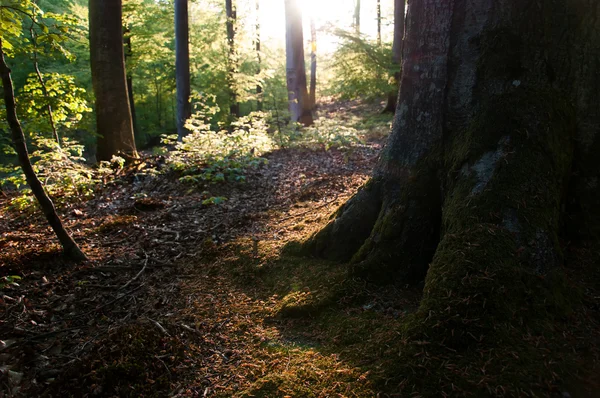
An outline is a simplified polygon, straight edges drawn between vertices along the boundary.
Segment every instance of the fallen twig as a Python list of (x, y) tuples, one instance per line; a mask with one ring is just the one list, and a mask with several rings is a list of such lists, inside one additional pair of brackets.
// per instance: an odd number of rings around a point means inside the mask
[(149, 320), (164, 334), (170, 337), (170, 335), (164, 327), (157, 321), (150, 318), (146, 318)]
[(116, 298), (101, 306), (87, 312), (72, 317), (62, 318), (65, 320), (70, 320), (79, 318), (93, 313), (101, 310), (128, 296), (145, 286), (144, 282), (137, 287), (133, 289), (128, 292), (124, 293)]
[(337, 195), (334, 199), (327, 202), (321, 205), (311, 208), (311, 209), (301, 213), (293, 215), (288, 216), (282, 219), (278, 220), (278, 222), (282, 222), (282, 221), (291, 219), (299, 217), (310, 213), (314, 211), (327, 206), (333, 203), (338, 200), (338, 199)]
[(122, 290), (128, 287), (129, 285), (140, 277), (147, 267), (149, 259), (147, 252), (145, 255), (146, 257), (144, 264), (144, 265), (140, 271), (130, 280), (124, 285), (120, 288), (118, 289), (121, 290)]

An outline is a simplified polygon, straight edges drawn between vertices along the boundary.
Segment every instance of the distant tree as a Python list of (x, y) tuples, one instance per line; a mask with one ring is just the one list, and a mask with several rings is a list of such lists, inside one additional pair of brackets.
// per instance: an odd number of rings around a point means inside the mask
[(313, 121), (309, 96), (308, 95), (306, 73), (305, 68), (303, 32), (301, 11), (297, 4), (296, 0), (285, 0), (286, 28), (286, 59), (288, 102), (292, 121), (301, 123), (306, 126), (312, 125)]
[(237, 98), (235, 76), (237, 69), (236, 42), (235, 39), (236, 34), (237, 12), (236, 5), (233, 0), (226, 0), (226, 14), (227, 40), (229, 48), (228, 71), (228, 80), (230, 96), (230, 115), (232, 116), (239, 117), (240, 113), (239, 107), (239, 103)]
[(52, 201), (46, 193), (32, 166), (29, 156), (23, 131), (17, 116), (13, 85), (11, 77), (11, 72), (5, 60), (2, 35), (0, 33), (0, 76), (2, 83), (7, 120), (11, 131), (12, 142), (18, 156), (19, 162), (28, 183), (51, 227), (57, 236), (63, 248), (64, 253), (67, 257), (76, 261), (82, 261), (88, 259), (64, 227), (60, 218), (57, 213)]
[(124, 50), (126, 69), (126, 81), (130, 107), (132, 119), (133, 128), (135, 137), (138, 133), (136, 111), (135, 104), (133, 88), (133, 76), (131, 72), (130, 68), (128, 68), (127, 61), (133, 57), (132, 41), (130, 28), (128, 26), (124, 26)]
[(377, 0), (376, 6), (377, 18), (377, 42), (378, 46), (380, 46), (382, 41), (382, 37), (381, 33), (382, 23), (381, 4), (381, 0)]
[(311, 31), (311, 73), (309, 93), (309, 100), (311, 109), (314, 109), (316, 105), (316, 85), (317, 81), (316, 77), (317, 71), (317, 41), (316, 28), (314, 18), (311, 17), (310, 23)]
[(355, 0), (354, 14), (353, 17), (353, 25), (355, 29), (355, 31), (358, 35), (360, 32), (360, 25), (361, 23), (360, 18), (361, 8), (361, 4), (360, 0)]
[[(396, 88), (400, 81), (400, 73), (403, 47), (405, 24), (405, 0), (394, 0), (394, 29), (392, 53), (392, 64), (393, 72), (392, 77), (396, 84)], [(393, 113), (396, 109), (396, 105), (398, 94), (398, 90), (396, 89), (389, 92), (386, 105), (383, 111)]]
[(138, 157), (134, 138), (133, 127), (125, 69), (122, 21), (122, 5), (121, 0), (89, 0), (90, 51), (90, 56), (93, 87), (96, 99), (96, 122), (98, 135), (97, 154), (97, 160), (110, 160), (114, 156), (120, 154), (132, 157)]
[[(257, 70), (256, 74), (260, 78), (262, 65), (261, 64), (262, 60), (261, 51), (261, 43), (260, 20), (260, 0), (255, 0), (256, 11), (255, 38), (255, 47), (257, 58)], [(263, 101), (262, 96), (263, 88), (261, 82), (258, 82), (256, 86), (257, 102), (257, 109), (258, 111), (262, 110), (263, 106)]]
[(188, 0), (175, 0), (175, 25), (176, 47), (176, 78), (177, 100), (177, 118), (176, 122), (178, 135), (178, 139), (181, 141), (183, 137), (189, 134), (189, 130), (185, 128), (186, 120), (190, 118), (191, 114), (191, 109), (190, 96), (191, 92), (190, 85), (190, 66), (189, 43), (189, 25)]
[[(34, 23), (32, 23), (29, 29), (31, 42), (32, 44), (34, 69), (39, 83), (44, 95), (48, 99), (49, 97), (49, 93), (41, 72), (39, 68), (38, 55), (38, 51), (37, 34), (34, 28)], [(46, 108), (48, 115), (49, 122), (51, 127), (53, 137), (60, 149), (61, 143), (60, 138), (58, 134), (55, 122), (54, 117), (52, 106), (50, 102), (48, 101)]]

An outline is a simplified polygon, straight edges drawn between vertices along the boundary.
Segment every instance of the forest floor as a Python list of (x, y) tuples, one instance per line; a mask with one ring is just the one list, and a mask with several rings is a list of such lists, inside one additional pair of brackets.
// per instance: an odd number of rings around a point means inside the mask
[[(18, 283), (0, 287), (0, 396), (63, 396), (332, 397), (420, 396), (415, 387), (386, 383), (385, 357), (390, 352), (383, 342), (392, 341), (404, 319), (417, 308), (422, 287), (374, 286), (348, 277), (344, 266), (282, 253), (288, 243), (303, 240), (326, 223), (330, 215), (368, 179), (385, 139), (390, 122), (380, 118), (370, 131), (364, 131), (364, 142), (345, 150), (294, 148), (267, 153), (268, 164), (246, 172), (246, 183), (228, 183), (211, 187), (211, 193), (228, 198), (222, 205), (203, 205), (203, 193), (180, 182), (174, 174), (149, 175), (138, 165), (98, 191), (93, 201), (64, 205), (60, 210), (67, 226), (91, 260), (79, 265), (64, 261), (52, 234), (40, 215), (22, 215), (8, 208), (8, 198), (0, 198), (0, 276), (22, 276)], [(581, 339), (590, 363), (599, 364), (600, 292), (589, 285), (584, 311), (574, 319), (587, 325), (566, 340)], [(378, 107), (346, 102), (342, 105), (325, 104), (320, 110), (321, 115), (341, 121), (376, 114)], [(592, 367), (584, 384), (600, 388)], [(143, 163), (155, 168), (158, 157), (146, 157)]]

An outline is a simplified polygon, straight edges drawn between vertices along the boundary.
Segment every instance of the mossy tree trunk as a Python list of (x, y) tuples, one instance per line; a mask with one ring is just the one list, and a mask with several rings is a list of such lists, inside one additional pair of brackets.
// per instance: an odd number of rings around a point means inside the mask
[(126, 79), (123, 39), (122, 18), (122, 0), (90, 0), (89, 5), (90, 41), (90, 57), (93, 87), (95, 96), (97, 129), (99, 135), (97, 145), (97, 159), (109, 161), (116, 155), (123, 154), (130, 157), (138, 157), (134, 138), (133, 125)]
[[(525, 304), (530, 308), (557, 308), (562, 300), (560, 294), (543, 295), (556, 290), (563, 258), (558, 238), (565, 232), (580, 238), (598, 239), (600, 210), (599, 163), (597, 154), (600, 149), (600, 40), (600, 3), (593, 0), (537, 1), (506, 0), (475, 2), (464, 0), (426, 0), (409, 2), (401, 87), (392, 132), (371, 180), (338, 211), (328, 225), (306, 242), (305, 248), (317, 255), (339, 261), (350, 261), (357, 273), (374, 280), (426, 281), (419, 313), (422, 323), (442, 332), (446, 346), (476, 343), (493, 319), (511, 320), (518, 306)], [(539, 286), (541, 294), (532, 295), (532, 285)]]

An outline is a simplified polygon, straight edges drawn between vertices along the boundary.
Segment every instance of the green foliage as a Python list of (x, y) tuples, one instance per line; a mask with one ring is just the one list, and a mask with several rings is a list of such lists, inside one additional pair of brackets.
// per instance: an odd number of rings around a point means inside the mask
[(340, 38), (340, 45), (333, 55), (330, 66), (334, 75), (325, 91), (331, 95), (338, 95), (345, 99), (352, 99), (356, 98), (367, 99), (380, 98), (396, 88), (396, 82), (390, 76), (399, 71), (391, 63), (392, 55), (391, 44), (385, 43), (378, 45), (354, 33), (336, 29), (333, 33)]
[(0, 277), (0, 289), (3, 289), (9, 286), (15, 285), (19, 286), (18, 285), (17, 281), (23, 279), (19, 276), (15, 275), (10, 275), (12, 276), (6, 276)]
[(306, 146), (312, 147), (316, 146), (329, 150), (330, 148), (347, 149), (354, 145), (362, 143), (361, 135), (360, 131), (353, 127), (340, 124), (340, 121), (335, 119), (320, 117), (312, 126), (307, 128), (303, 131), (299, 142)]
[[(37, 149), (31, 153), (31, 158), (35, 172), (43, 183), (48, 194), (56, 201), (60, 203), (66, 201), (79, 201), (91, 198), (97, 185), (102, 181), (102, 177), (114, 171), (106, 165), (102, 165), (96, 172), (85, 164), (82, 156), (83, 146), (68, 139), (63, 140), (62, 151), (58, 146), (56, 142), (49, 138), (37, 137), (34, 140), (34, 145)], [(15, 209), (25, 211), (33, 210), (35, 201), (27, 184), (25, 177), (20, 167), (12, 166), (0, 166), (0, 173), (3, 177), (0, 181), (0, 188), (18, 190), (19, 195), (11, 199), (10, 205)]]
[(47, 112), (47, 105), (52, 106), (53, 118), (57, 128), (68, 129), (75, 127), (82, 120), (84, 113), (92, 111), (85, 98), (86, 90), (75, 85), (75, 77), (56, 73), (42, 74), (43, 81), (48, 95), (44, 94), (43, 88), (36, 74), (31, 73), (27, 80), (27, 84), (23, 88), (19, 97), (19, 112), (22, 122), (28, 131), (49, 131), (50, 127)]
[[(228, 181), (239, 182), (245, 182), (244, 170), (265, 164), (267, 160), (259, 156), (275, 147), (271, 138), (267, 133), (267, 122), (268, 114), (263, 112), (255, 112), (232, 123), (230, 132), (225, 130), (213, 131), (209, 123), (211, 116), (218, 112), (218, 108), (208, 106), (200, 108), (188, 122), (186, 126), (194, 132), (183, 139), (183, 142), (175, 144), (175, 150), (170, 155), (168, 161), (172, 169), (182, 173), (181, 181), (196, 184), (215, 183)], [(175, 143), (177, 136), (166, 136), (166, 142)]]

